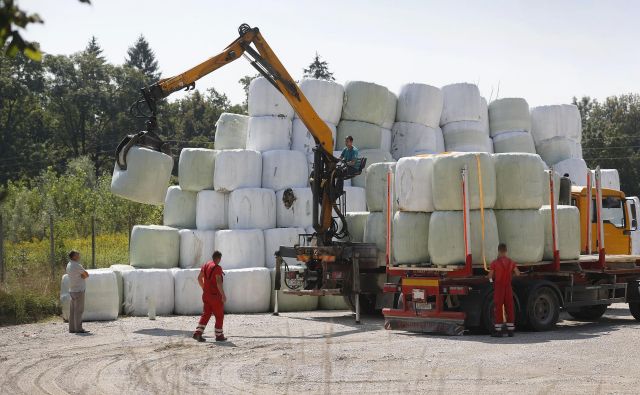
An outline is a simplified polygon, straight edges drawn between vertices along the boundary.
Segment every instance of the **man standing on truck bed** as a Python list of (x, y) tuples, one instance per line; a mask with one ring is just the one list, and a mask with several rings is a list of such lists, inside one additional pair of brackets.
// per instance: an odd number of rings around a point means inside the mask
[(223, 287), (223, 271), (220, 263), (222, 255), (219, 251), (215, 251), (212, 256), (212, 260), (203, 265), (200, 273), (198, 277), (198, 282), (203, 291), (202, 299), (204, 305), (203, 312), (196, 330), (193, 335), (194, 339), (200, 342), (206, 341), (202, 335), (208, 322), (213, 314), (215, 318), (215, 341), (226, 341), (223, 331), (224, 305), (226, 298)]
[(515, 316), (513, 300), (513, 293), (511, 284), (512, 278), (512, 273), (519, 277), (520, 273), (515, 263), (507, 255), (507, 245), (501, 242), (498, 247), (498, 258), (491, 263), (489, 272), (487, 276), (494, 284), (494, 298), (495, 316), (494, 329), (491, 335), (493, 337), (502, 337), (504, 330), (504, 314), (506, 311), (506, 327), (508, 336), (513, 338), (515, 329)]

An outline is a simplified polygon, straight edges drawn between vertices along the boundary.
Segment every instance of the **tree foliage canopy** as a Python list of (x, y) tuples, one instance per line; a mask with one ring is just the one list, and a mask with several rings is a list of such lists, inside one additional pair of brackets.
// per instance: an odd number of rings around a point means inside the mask
[(320, 60), (320, 55), (316, 52), (314, 59), (308, 67), (303, 69), (304, 74), (303, 77), (306, 78), (311, 78), (330, 81), (335, 81), (335, 79), (332, 72), (329, 71), (328, 62)]

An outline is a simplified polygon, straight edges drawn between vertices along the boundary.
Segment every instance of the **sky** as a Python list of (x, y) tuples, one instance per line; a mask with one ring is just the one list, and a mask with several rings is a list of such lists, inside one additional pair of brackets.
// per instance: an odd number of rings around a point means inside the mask
[[(327, 62), (337, 81), (360, 80), (378, 83), (397, 93), (404, 83), (417, 82), (438, 86), (459, 82), (475, 82), (486, 98), (525, 97), (531, 106), (565, 103), (584, 95), (600, 99), (615, 95), (640, 91), (640, 1), (542, 0), (519, 1), (337, 0), (308, 1), (298, 0), (243, 1), (193, 0), (92, 0), (92, 6), (73, 0), (17, 0), (22, 9), (40, 14), (46, 24), (29, 26), (22, 36), (41, 43), (41, 49), (50, 54), (69, 54), (82, 50), (92, 36), (96, 36), (106, 58), (114, 64), (123, 64), (127, 49), (142, 33), (154, 50), (164, 78), (178, 74), (220, 52), (238, 36), (237, 29), (241, 23), (259, 27), (264, 37), (293, 77), (300, 78), (316, 52)], [(256, 71), (242, 58), (199, 80), (195, 86), (202, 91), (213, 86), (237, 104), (245, 99), (238, 79)]]

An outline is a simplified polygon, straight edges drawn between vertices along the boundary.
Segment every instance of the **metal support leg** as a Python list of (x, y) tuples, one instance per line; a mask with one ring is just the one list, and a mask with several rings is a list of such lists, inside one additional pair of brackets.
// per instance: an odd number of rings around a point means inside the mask
[(278, 307), (278, 291), (275, 291), (274, 302), (274, 310), (273, 315), (275, 316), (279, 316)]
[(356, 322), (356, 324), (360, 324), (360, 305), (359, 301), (360, 293), (360, 286), (359, 265), (359, 261), (357, 257), (353, 261), (353, 291), (355, 295)]
[(361, 323), (360, 316), (360, 307), (359, 298), (360, 296), (359, 292), (356, 292), (355, 295), (355, 302), (356, 316), (355, 320), (356, 324), (360, 324)]

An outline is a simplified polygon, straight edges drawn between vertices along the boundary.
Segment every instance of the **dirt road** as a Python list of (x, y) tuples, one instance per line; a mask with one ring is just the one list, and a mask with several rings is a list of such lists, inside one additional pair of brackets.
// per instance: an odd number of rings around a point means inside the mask
[(70, 335), (62, 321), (0, 328), (0, 394), (89, 394), (296, 393), (300, 392), (317, 393), (547, 393), (638, 393), (640, 389), (640, 373), (638, 366), (640, 351), (640, 325), (629, 315), (626, 305), (613, 305), (599, 323), (579, 323), (567, 320), (561, 322), (557, 330), (543, 333), (518, 333), (515, 338), (494, 339), (484, 335), (468, 335), (461, 337), (429, 336), (387, 331), (382, 328), (382, 319), (367, 317), (362, 325), (356, 325), (348, 312), (323, 312), (289, 313), (279, 317), (268, 315), (231, 315), (226, 317), (225, 328), (230, 341), (226, 343), (198, 343), (189, 338), (197, 321), (195, 317), (159, 317), (155, 322), (144, 318), (123, 318), (117, 321), (85, 324), (91, 335)]

